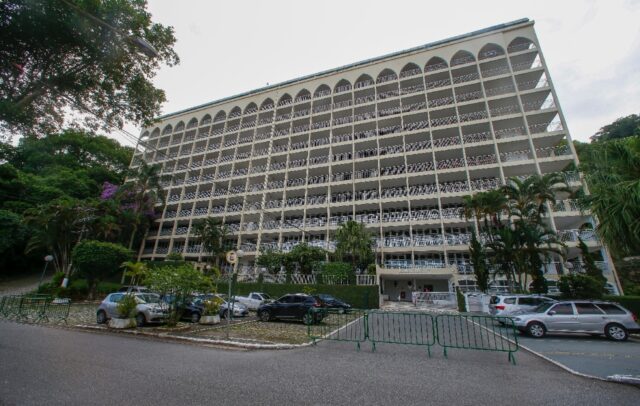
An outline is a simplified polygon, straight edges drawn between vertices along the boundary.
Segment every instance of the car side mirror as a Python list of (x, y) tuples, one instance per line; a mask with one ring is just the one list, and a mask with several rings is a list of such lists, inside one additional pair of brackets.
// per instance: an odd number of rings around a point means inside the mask
[(555, 315), (556, 313), (556, 311), (552, 311), (554, 310), (550, 311), (547, 313), (547, 314), (551, 316)]

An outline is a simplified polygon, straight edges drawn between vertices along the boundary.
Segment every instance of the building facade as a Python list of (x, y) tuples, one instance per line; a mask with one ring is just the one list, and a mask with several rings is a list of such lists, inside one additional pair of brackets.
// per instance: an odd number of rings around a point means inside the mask
[[(392, 300), (409, 299), (411, 290), (448, 291), (454, 286), (473, 291), (475, 284), (469, 263), (469, 240), (474, 222), (463, 219), (462, 196), (502, 186), (510, 178), (561, 171), (572, 188), (581, 187), (581, 176), (571, 168), (578, 160), (531, 20), (524, 19), (260, 89), (161, 117), (156, 124), (143, 130), (132, 167), (142, 160), (162, 165), (167, 202), (140, 250), (140, 259), (160, 259), (174, 251), (188, 259), (201, 263), (205, 255), (191, 228), (195, 222), (212, 215), (229, 226), (232, 245), (245, 252), (238, 266), (240, 273), (255, 273), (254, 261), (262, 249), (289, 250), (301, 242), (331, 250), (336, 229), (349, 219), (362, 222), (376, 235), (377, 279), (383, 294)], [(578, 236), (597, 254), (612, 291), (619, 287), (608, 253), (592, 230), (592, 219), (579, 211), (575, 201), (564, 195), (553, 206), (546, 220), (568, 246), (568, 261), (555, 260), (547, 265), (547, 279), (554, 280), (560, 272), (581, 267)]]

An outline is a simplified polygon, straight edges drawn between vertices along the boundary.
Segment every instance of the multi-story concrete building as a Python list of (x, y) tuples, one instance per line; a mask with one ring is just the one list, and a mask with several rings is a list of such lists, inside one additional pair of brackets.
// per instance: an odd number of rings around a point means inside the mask
[[(579, 174), (571, 169), (578, 160), (531, 20), (523, 19), (244, 93), (161, 117), (155, 125), (143, 130), (133, 167), (139, 159), (160, 164), (172, 180), (165, 182), (167, 202), (140, 251), (141, 259), (157, 259), (175, 251), (194, 261), (203, 261), (202, 248), (191, 232), (193, 223), (210, 215), (218, 218), (230, 228), (233, 245), (244, 251), (239, 272), (254, 272), (254, 260), (262, 249), (289, 250), (301, 241), (331, 250), (336, 228), (349, 219), (364, 222), (377, 238), (378, 283), (389, 299), (406, 299), (413, 290), (448, 291), (455, 285), (472, 290), (475, 284), (468, 262), (470, 231), (474, 223), (461, 217), (462, 196), (501, 186), (508, 178), (565, 171), (567, 183), (576, 189), (582, 183)], [(619, 289), (608, 254), (591, 229), (592, 219), (580, 212), (574, 201), (563, 195), (548, 215), (548, 222), (568, 246), (568, 260), (549, 263), (547, 277), (553, 281), (559, 271), (581, 266), (577, 242), (579, 235), (598, 256), (612, 289)]]

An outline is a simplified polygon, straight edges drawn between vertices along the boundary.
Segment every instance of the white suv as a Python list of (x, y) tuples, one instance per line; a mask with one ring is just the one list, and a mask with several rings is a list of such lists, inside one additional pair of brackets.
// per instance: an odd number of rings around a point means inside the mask
[(491, 315), (505, 317), (530, 311), (534, 309), (538, 306), (544, 303), (552, 303), (557, 301), (554, 299), (539, 295), (497, 295), (491, 297), (489, 305), (489, 311)]

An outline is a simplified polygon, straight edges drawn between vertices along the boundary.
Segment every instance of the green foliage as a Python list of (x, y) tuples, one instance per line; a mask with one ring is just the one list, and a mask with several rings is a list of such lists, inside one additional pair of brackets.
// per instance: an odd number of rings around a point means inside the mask
[(338, 278), (347, 278), (353, 275), (355, 275), (355, 271), (351, 264), (343, 262), (328, 262), (323, 264), (322, 265), (322, 276), (328, 276)]
[(337, 260), (351, 263), (354, 268), (358, 267), (365, 269), (369, 264), (374, 263), (375, 259), (372, 247), (373, 243), (373, 238), (372, 233), (367, 230), (364, 224), (351, 220), (340, 226), (336, 232), (335, 238), (336, 242), (335, 256)]
[[(325, 285), (321, 284), (309, 285), (294, 284), (256, 283), (233, 283), (233, 295), (246, 295), (252, 292), (264, 292), (275, 298), (278, 298), (286, 294), (304, 291), (305, 285), (315, 289), (315, 293), (322, 294), (329, 294), (342, 300), (350, 304), (355, 308), (369, 309), (378, 308), (379, 304), (378, 286), (338, 285)], [(228, 284), (220, 282), (219, 287), (220, 291), (225, 292), (228, 290)]]
[(562, 292), (563, 296), (569, 299), (600, 299), (604, 293), (603, 287), (600, 281), (590, 276), (583, 274), (570, 274), (568, 275), (561, 276), (558, 282), (558, 289)]
[(302, 292), (308, 295), (312, 295), (316, 293), (316, 288), (312, 285), (304, 285), (302, 289)]
[(470, 259), (477, 285), (479, 290), (486, 293), (488, 289), (490, 274), (487, 264), (487, 256), (484, 247), (479, 243), (475, 229), (472, 233), (472, 237), (470, 247)]
[(214, 264), (218, 265), (221, 258), (225, 251), (225, 239), (228, 234), (228, 229), (226, 225), (222, 225), (220, 221), (217, 218), (209, 217), (199, 222), (195, 223), (194, 228), (195, 237), (200, 239), (205, 252), (207, 253)]
[[(88, 127), (122, 128), (125, 120), (140, 124), (149, 122), (160, 113), (160, 106), (165, 100), (165, 92), (154, 87), (151, 80), (160, 64), (174, 65), (180, 61), (173, 50), (175, 40), (172, 28), (153, 23), (146, 9), (146, 2), (141, 0), (129, 1), (108, 0), (96, 1), (67, 0), (61, 1), (34, 0), (7, 0), (0, 3), (0, 36), (3, 40), (1, 52), (0, 77), (0, 125), (7, 132), (44, 134), (60, 128), (66, 119), (74, 120), (78, 125), (80, 117)], [(145, 56), (136, 44), (135, 37), (142, 38), (154, 47), (158, 53)]]
[(184, 261), (184, 257), (180, 254), (176, 252), (172, 252), (165, 257), (165, 261), (176, 261), (181, 262), (179, 261)]
[(464, 295), (459, 288), (456, 287), (456, 295), (458, 307), (458, 311), (462, 313), (468, 312), (467, 311), (465, 297)]
[(285, 260), (286, 254), (278, 251), (269, 250), (261, 252), (257, 259), (255, 263), (259, 267), (265, 268), (270, 274), (274, 274), (278, 273), (285, 264)]
[(636, 258), (628, 258), (620, 261), (616, 261), (615, 264), (616, 270), (620, 279), (625, 295), (640, 296), (640, 257)]
[(91, 240), (86, 240), (77, 244), (72, 253), (73, 262), (80, 276), (84, 276), (87, 280), (89, 284), (91, 293), (94, 292), (96, 282), (106, 279), (117, 273), (122, 263), (132, 258), (133, 253), (121, 245)]
[(633, 295), (615, 296), (609, 295), (611, 296), (603, 296), (603, 300), (609, 301), (613, 302), (618, 303), (627, 309), (635, 314), (636, 316), (640, 316), (640, 295)]
[(137, 302), (135, 296), (131, 294), (127, 294), (119, 301), (116, 307), (116, 311), (120, 318), (134, 318), (136, 314), (136, 310)]
[(110, 293), (116, 292), (121, 286), (119, 283), (105, 282), (99, 282), (96, 287), (95, 289), (96, 293), (100, 296), (104, 296)]
[(210, 299), (203, 302), (203, 316), (211, 316), (218, 315), (222, 304), (224, 303), (222, 299), (217, 296), (215, 296)]
[(121, 264), (121, 268), (125, 268), (125, 276), (130, 277), (130, 285), (144, 285), (144, 282), (148, 274), (148, 269), (146, 263), (142, 262), (137, 262), (127, 261)]
[(367, 266), (367, 274), (370, 275), (376, 275), (377, 270), (376, 265), (375, 263), (372, 263)]
[(636, 114), (632, 114), (625, 117), (619, 118), (612, 123), (604, 126), (595, 134), (591, 138), (592, 142), (604, 142), (612, 140), (620, 139), (636, 135), (640, 135), (640, 116)]
[(76, 298), (82, 298), (86, 297), (89, 291), (89, 285), (86, 279), (77, 279), (72, 281), (71, 281), (68, 287), (69, 292), (71, 297)]
[(586, 181), (589, 187), (590, 195), (583, 196), (581, 200), (584, 207), (590, 209), (597, 217), (599, 221), (597, 230), (599, 235), (617, 257), (623, 257), (640, 253), (640, 135), (627, 138), (583, 145), (579, 150), (581, 163), (580, 169), (584, 172)]
[(10, 211), (6, 210), (0, 210), (0, 275), (22, 271), (30, 267), (30, 258), (24, 256), (23, 254), (30, 235), (30, 229), (24, 224), (21, 216)]
[(320, 248), (310, 246), (306, 243), (302, 243), (297, 245), (288, 253), (284, 255), (285, 261), (285, 266), (292, 270), (295, 270), (303, 274), (310, 274), (319, 268), (321, 262), (326, 259), (326, 251)]

